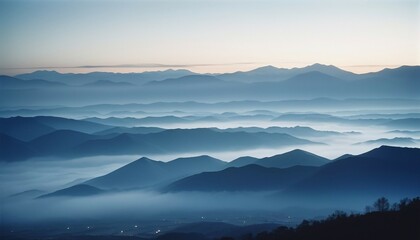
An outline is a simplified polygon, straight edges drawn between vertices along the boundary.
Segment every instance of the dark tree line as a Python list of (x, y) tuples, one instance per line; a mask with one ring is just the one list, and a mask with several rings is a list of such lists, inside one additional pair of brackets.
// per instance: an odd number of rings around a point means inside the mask
[[(420, 198), (408, 199), (404, 199), (397, 203), (391, 205), (386, 198), (380, 198), (371, 206), (367, 206), (365, 214), (350, 214), (340, 211), (335, 212), (324, 220), (314, 221), (305, 220), (295, 228), (280, 227), (271, 232), (264, 232), (260, 233), (255, 236), (247, 235), (236, 239), (241, 240), (319, 240), (366, 240), (385, 240), (389, 239), (396, 240), (416, 240), (420, 239)], [(223, 240), (235, 239), (226, 236)]]

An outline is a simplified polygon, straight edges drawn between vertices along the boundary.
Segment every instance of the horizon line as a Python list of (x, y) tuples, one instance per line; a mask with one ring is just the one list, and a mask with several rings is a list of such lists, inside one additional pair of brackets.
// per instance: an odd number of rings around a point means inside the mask
[[(316, 63), (306, 65), (302, 67), (279, 67), (272, 64), (267, 64), (256, 67), (249, 70), (239, 70), (224, 72), (216, 72), (212, 73), (206, 72), (194, 72), (192, 68), (196, 67), (215, 66), (247, 65), (258, 64), (253, 62), (243, 62), (241, 63), (222, 63), (218, 64), (212, 63), (190, 64), (165, 64), (155, 63), (133, 64), (102, 65), (91, 65), (69, 66), (54, 66), (32, 67), (20, 67), (0, 68), (0, 70), (33, 70), (35, 71), (15, 74), (14, 76), (24, 74), (28, 74), (40, 71), (45, 71), (56, 72), (62, 74), (70, 73), (79, 74), (86, 74), (98, 72), (110, 73), (131, 74), (153, 72), (158, 72), (184, 70), (199, 74), (224, 74), (240, 72), (246, 72), (265, 67), (273, 67), (279, 69), (290, 69), (310, 67), (314, 65), (331, 66), (336, 67), (344, 71), (350, 72), (354, 74), (360, 74), (376, 72), (391, 68), (392, 69), (407, 66), (420, 66), (420, 65), (410, 65), (406, 64), (400, 65), (382, 64), (350, 65), (339, 65)], [(139, 69), (143, 68), (154, 69), (162, 69), (154, 71), (153, 70), (135, 71), (130, 72), (126, 71), (103, 71), (81, 72), (64, 72), (59, 69), (132, 69), (134, 68)], [(378, 68), (381, 70), (373, 71), (368, 71), (359, 73), (344, 69), (347, 68)]]

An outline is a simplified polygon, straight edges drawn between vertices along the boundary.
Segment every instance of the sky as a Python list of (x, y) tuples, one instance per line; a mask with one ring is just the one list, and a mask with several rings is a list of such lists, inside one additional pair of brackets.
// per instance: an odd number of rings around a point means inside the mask
[(78, 1), (0, 0), (0, 73), (9, 75), (41, 69), (57, 70), (63, 72), (90, 72), (94, 71), (137, 72), (181, 68), (203, 73), (232, 72), (239, 70), (247, 70), (266, 65), (289, 68), (306, 66), (315, 63), (330, 64), (355, 72), (367, 72), (404, 65), (420, 65), (420, 0), (373, 0), (333, 1), (297, 0), (259, 1)]

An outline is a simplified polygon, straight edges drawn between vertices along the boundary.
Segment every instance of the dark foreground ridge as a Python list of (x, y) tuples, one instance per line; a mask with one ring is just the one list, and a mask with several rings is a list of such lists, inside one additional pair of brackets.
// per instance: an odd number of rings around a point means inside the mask
[(380, 198), (371, 206), (366, 207), (367, 212), (364, 214), (347, 214), (341, 211), (337, 211), (324, 220), (314, 221), (305, 220), (295, 228), (290, 228), (282, 226), (271, 232), (261, 232), (255, 236), (249, 235), (240, 238), (224, 237), (220, 240), (248, 239), (246, 240), (272, 240), (276, 239), (287, 240), (296, 240), (300, 239), (309, 240), (334, 240), (338, 239), (343, 240), (350, 240), (377, 239), (381, 240), (394, 239), (403, 239), (408, 240), (413, 239), (420, 239), (420, 198), (418, 197), (411, 200), (405, 199), (401, 200), (400, 203), (391, 206), (386, 198)]

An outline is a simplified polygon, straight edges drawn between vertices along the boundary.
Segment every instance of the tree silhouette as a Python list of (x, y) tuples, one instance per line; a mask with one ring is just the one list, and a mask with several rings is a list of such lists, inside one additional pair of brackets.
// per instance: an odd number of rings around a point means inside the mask
[(384, 212), (384, 211), (388, 211), (390, 209), (390, 205), (389, 200), (384, 197), (382, 197), (380, 198), (374, 202), (373, 207), (375, 211)]
[(397, 203), (395, 208), (391, 212), (389, 200), (383, 197), (375, 201), (373, 206), (366, 214), (347, 214), (341, 211), (337, 211), (324, 220), (305, 220), (295, 228), (280, 227), (271, 232), (262, 232), (256, 235), (252, 240), (321, 240), (356, 240), (368, 240), (375, 239), (386, 240), (405, 239), (409, 240), (414, 239), (420, 239), (420, 198), (408, 199), (404, 199)]

